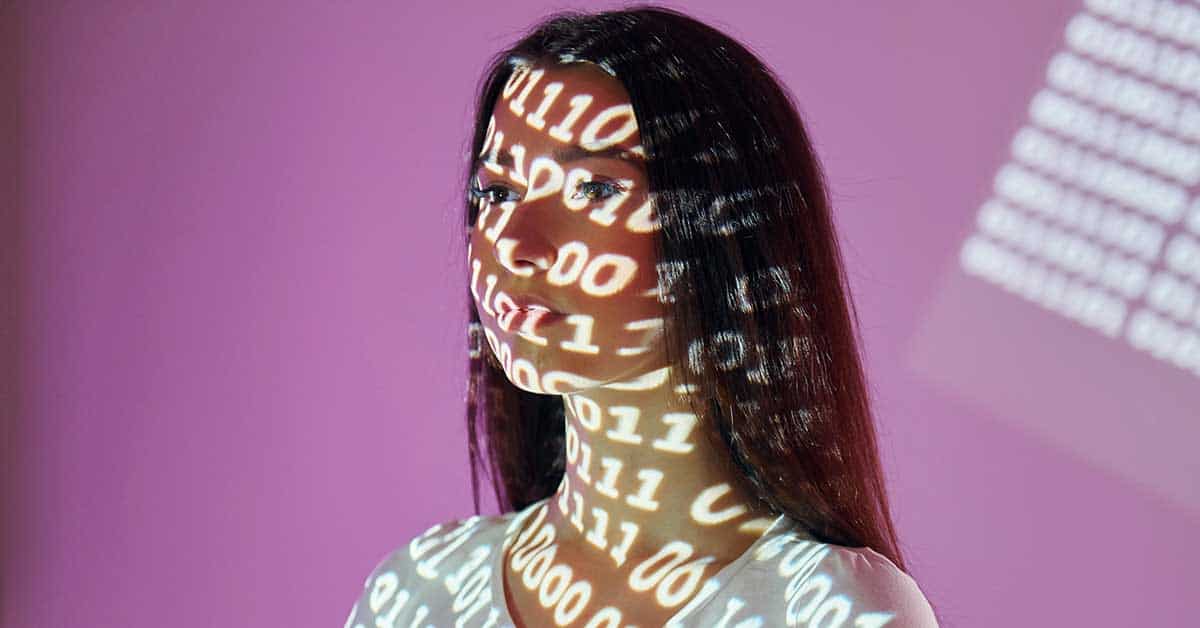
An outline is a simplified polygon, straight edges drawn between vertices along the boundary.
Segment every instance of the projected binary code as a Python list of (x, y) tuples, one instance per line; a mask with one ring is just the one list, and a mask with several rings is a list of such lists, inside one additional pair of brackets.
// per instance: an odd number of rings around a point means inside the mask
[(1011, 158), (994, 178), (993, 194), (978, 210), (975, 229), (959, 251), (963, 270), (1165, 362), (1200, 376), (1200, 200), (1195, 193), (1200, 167), (1200, 8), (1175, 2), (1090, 0), (1065, 28), (1065, 49), (1054, 55), (1047, 68), (1045, 85), (1030, 101), (1028, 121), (1011, 142)]

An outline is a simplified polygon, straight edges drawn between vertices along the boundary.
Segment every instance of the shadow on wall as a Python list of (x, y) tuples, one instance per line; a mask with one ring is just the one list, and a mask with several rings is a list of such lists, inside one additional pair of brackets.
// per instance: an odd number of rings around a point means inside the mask
[(18, 419), (22, 404), (22, 386), (20, 368), (21, 339), (25, 325), (22, 316), (24, 269), (25, 258), (22, 237), (23, 232), (21, 210), (23, 202), (19, 98), (21, 52), (19, 11), (15, 4), (0, 0), (0, 625), (9, 625), (5, 610), (14, 607), (9, 603), (13, 581), (9, 569), (12, 553), (18, 546), (15, 537), (15, 509), (8, 506), (15, 502), (17, 461)]

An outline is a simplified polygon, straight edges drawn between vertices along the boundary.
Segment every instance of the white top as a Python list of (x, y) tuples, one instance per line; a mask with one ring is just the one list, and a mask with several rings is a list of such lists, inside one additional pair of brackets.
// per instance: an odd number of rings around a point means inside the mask
[[(933, 611), (915, 581), (880, 554), (868, 548), (852, 548), (810, 540), (789, 517), (782, 515), (742, 554), (704, 582), (688, 588), (684, 561), (660, 560), (655, 564), (680, 564), (672, 571), (661, 568), (642, 570), (642, 587), (655, 587), (658, 602), (672, 607), (672, 598), (699, 591), (667, 621), (666, 626), (749, 628), (765, 626), (808, 626), (857, 628), (938, 626)], [(432, 527), (382, 559), (364, 582), (364, 590), (346, 620), (345, 628), (495, 627), (515, 626), (506, 606), (501, 561), (527, 518), (548, 507), (548, 497), (518, 511), (489, 517), (476, 516)], [(572, 575), (570, 566), (553, 562), (552, 544), (531, 552), (513, 551), (510, 560), (523, 553), (527, 568), (522, 578), (533, 577), (543, 607), (552, 610), (556, 624), (602, 628), (623, 627), (618, 608), (601, 599), (591, 599), (591, 584)], [(522, 547), (532, 547), (528, 536), (519, 540)]]

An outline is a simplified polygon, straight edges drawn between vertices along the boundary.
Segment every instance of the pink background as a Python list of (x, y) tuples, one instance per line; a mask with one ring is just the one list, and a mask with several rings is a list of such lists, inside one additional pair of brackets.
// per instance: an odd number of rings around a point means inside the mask
[[(340, 626), (371, 568), (389, 551), (432, 524), (471, 513), (463, 421), (465, 276), (453, 231), (474, 87), (486, 59), (546, 12), (580, 3), (332, 2), (0, 2), (0, 199), (7, 200), (0, 218), (0, 413), (0, 469), (5, 470), (2, 626)], [(1196, 443), (1199, 382), (960, 274), (957, 254), (1072, 15), (1083, 8), (1078, 0), (1001, 3), (928, 0), (904, 2), (694, 2), (674, 5), (746, 42), (774, 67), (796, 95), (827, 169), (860, 317), (897, 523), (913, 572), (947, 626), (1163, 626), (1193, 623), (1200, 508), (1172, 496), (1200, 480), (1177, 476), (1171, 489), (1131, 478), (1129, 468), (1166, 455), (1115, 430), (1098, 430), (1085, 452), (1060, 438), (1066, 428), (1087, 433), (1095, 408), (1138, 408), (1145, 386), (1163, 385), (1169, 421), (1140, 421), (1161, 440)], [(1060, 381), (1048, 348), (1094, 370)], [(1117, 466), (1104, 451), (1133, 451)]]

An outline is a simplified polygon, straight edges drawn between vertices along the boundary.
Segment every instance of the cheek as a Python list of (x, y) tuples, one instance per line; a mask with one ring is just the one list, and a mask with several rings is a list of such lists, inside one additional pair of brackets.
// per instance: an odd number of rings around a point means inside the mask
[(496, 276), (496, 268), (491, 264), (493, 260), (488, 251), (489, 242), (473, 229), (468, 240), (466, 265), (469, 291), (479, 316), (486, 324), (488, 317), (487, 313), (488, 307), (483, 304), (484, 300), (490, 296), (490, 291), (488, 278)]
[(611, 242), (596, 248), (598, 255), (608, 254), (632, 264), (635, 268), (629, 281), (619, 292), (606, 296), (593, 296), (585, 297), (591, 314), (595, 316), (597, 327), (607, 337), (620, 340), (622, 344), (628, 344), (633, 337), (642, 337), (638, 330), (651, 329), (650, 319), (661, 318), (663, 314), (663, 304), (659, 302), (657, 291), (659, 284), (656, 266), (658, 255), (654, 240), (643, 236), (633, 236), (626, 234), (617, 242)]
[(612, 268), (605, 271), (613, 273), (620, 272), (630, 273), (629, 283), (617, 294), (613, 295), (613, 300), (627, 301), (638, 296), (657, 285), (657, 270), (656, 266), (658, 255), (654, 240), (645, 235), (617, 232), (609, 234), (605, 234), (592, 244), (593, 259), (610, 260)]
[(499, 267), (498, 263), (493, 252), (493, 245), (483, 234), (479, 229), (472, 229), (468, 238), (467, 257), (468, 268), (476, 264), (482, 265), (483, 270), (495, 273)]

